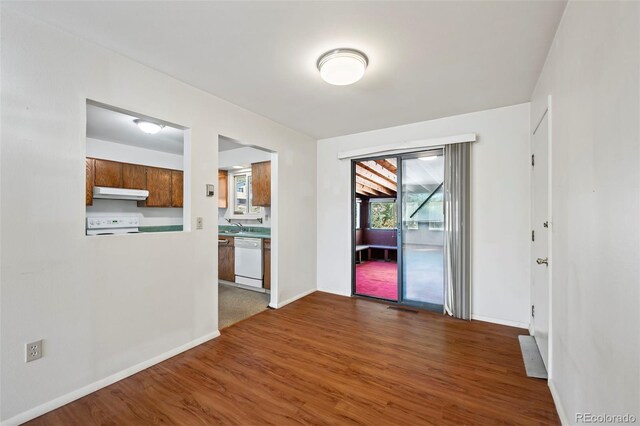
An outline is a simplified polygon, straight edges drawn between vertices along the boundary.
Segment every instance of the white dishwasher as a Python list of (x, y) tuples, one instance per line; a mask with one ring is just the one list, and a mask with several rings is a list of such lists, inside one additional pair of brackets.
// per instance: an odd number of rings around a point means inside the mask
[(262, 288), (263, 284), (262, 244), (262, 240), (258, 238), (250, 238), (236, 237), (234, 241), (235, 255), (235, 283), (255, 287)]

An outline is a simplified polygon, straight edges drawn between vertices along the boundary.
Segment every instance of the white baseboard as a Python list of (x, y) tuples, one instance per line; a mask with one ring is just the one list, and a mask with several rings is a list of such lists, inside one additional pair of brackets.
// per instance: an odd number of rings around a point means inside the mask
[(555, 406), (562, 425), (568, 425), (572, 424), (567, 417), (566, 413), (560, 400), (560, 398), (554, 383), (550, 378), (548, 383)]
[(280, 302), (275, 305), (269, 304), (270, 307), (277, 309), (281, 308), (286, 305), (291, 303), (312, 293), (316, 291), (318, 291), (314, 288), (309, 290), (308, 290), (297, 295), (284, 301)]
[(1, 426), (8, 426), (19, 425), (94, 392), (161, 362), (190, 349), (201, 344), (220, 336), (220, 331), (215, 331), (150, 359), (109, 376), (76, 390), (26, 411), (1, 422)]
[(338, 295), (339, 296), (350, 297), (352, 296), (350, 292), (345, 293), (345, 292), (329, 290), (325, 289), (318, 289), (318, 291), (330, 294)]
[(529, 324), (515, 321), (499, 319), (488, 317), (472, 314), (472, 320), (476, 320), (480, 321), (493, 323), (503, 325), (525, 329), (529, 330)]

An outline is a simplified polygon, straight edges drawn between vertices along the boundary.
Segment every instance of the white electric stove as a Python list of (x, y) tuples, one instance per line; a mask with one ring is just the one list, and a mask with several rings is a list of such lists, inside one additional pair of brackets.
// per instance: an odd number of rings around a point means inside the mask
[(139, 233), (139, 217), (135, 216), (106, 216), (104, 217), (87, 217), (86, 222), (86, 235), (111, 235), (135, 233)]

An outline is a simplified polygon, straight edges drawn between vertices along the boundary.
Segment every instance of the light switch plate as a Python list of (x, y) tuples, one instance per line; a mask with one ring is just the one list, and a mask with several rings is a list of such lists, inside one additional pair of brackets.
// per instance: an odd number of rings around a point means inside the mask
[(203, 218), (201, 217), (197, 217), (196, 220), (196, 229), (203, 229)]
[(215, 185), (213, 184), (207, 184), (206, 187), (206, 196), (209, 197), (213, 197), (215, 194)]

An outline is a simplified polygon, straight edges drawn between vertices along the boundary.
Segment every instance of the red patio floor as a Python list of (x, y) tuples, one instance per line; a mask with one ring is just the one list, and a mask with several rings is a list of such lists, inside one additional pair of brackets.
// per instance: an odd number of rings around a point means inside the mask
[(356, 294), (376, 297), (396, 301), (398, 292), (397, 275), (397, 262), (373, 261), (368, 261), (356, 265)]

